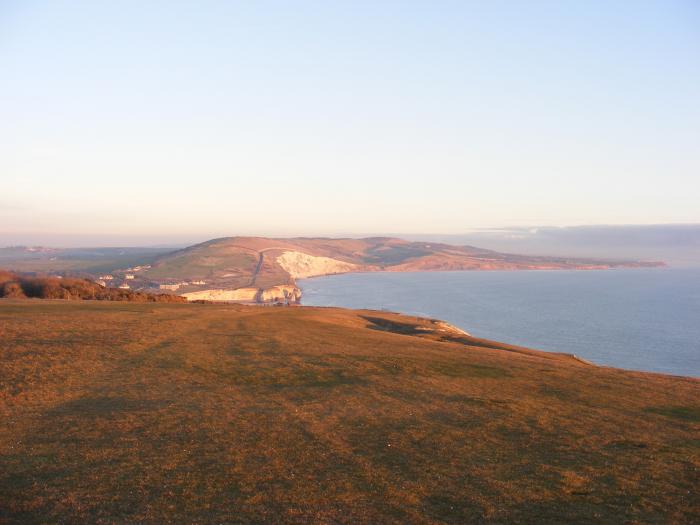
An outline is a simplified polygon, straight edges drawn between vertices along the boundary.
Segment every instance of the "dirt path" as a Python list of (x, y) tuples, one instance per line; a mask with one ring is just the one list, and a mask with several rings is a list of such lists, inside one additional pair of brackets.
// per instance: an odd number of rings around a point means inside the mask
[(259, 257), (259, 259), (250, 281), (250, 287), (255, 287), (257, 278), (261, 269), (262, 269), (264, 262), (265, 252), (277, 250), (288, 250), (288, 248), (282, 247), (272, 247), (270, 248), (266, 248), (257, 252)]
[(251, 278), (250, 287), (254, 287), (258, 275), (262, 267), (264, 260), (264, 251), (260, 251), (262, 252), (258, 252), (259, 259), (256, 267)]

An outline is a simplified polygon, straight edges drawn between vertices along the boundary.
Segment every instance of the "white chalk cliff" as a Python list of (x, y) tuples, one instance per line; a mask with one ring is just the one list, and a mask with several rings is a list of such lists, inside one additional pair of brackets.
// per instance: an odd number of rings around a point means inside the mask
[(298, 251), (285, 251), (276, 259), (280, 266), (294, 278), (305, 278), (324, 275), (352, 272), (360, 269), (359, 265), (327, 257), (309, 255)]
[(197, 300), (222, 301), (255, 301), (259, 290), (256, 288), (240, 288), (236, 289), (211, 289), (186, 293), (181, 295), (190, 301)]

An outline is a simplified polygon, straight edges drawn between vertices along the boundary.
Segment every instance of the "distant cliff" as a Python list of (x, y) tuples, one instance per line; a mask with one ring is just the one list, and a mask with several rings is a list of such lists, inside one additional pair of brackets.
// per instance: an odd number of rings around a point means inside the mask
[(179, 293), (191, 300), (208, 300), (250, 302), (298, 302), (301, 294), (295, 279), (339, 273), (384, 271), (400, 272), (416, 271), (575, 269), (606, 269), (622, 267), (663, 266), (661, 262), (631, 261), (518, 255), (502, 253), (469, 246), (456, 246), (440, 243), (412, 242), (401, 239), (383, 237), (359, 239), (297, 238), (280, 239), (253, 237), (232, 237), (213, 240), (157, 257), (149, 266), (135, 272), (136, 283), (144, 286), (175, 282)]
[[(396, 272), (422, 271), (512, 270), (574, 269), (579, 270), (595, 270), (625, 267), (645, 267), (664, 266), (662, 262), (649, 261), (518, 255), (473, 247), (431, 242), (413, 242), (397, 238), (379, 237), (358, 239), (346, 238), (290, 238), (228, 237), (212, 240), (175, 251), (129, 248), (72, 249), (34, 248), (0, 248), (0, 266), (20, 272), (40, 272), (66, 278), (86, 278), (99, 281), (108, 287), (72, 292), (54, 282), (47, 293), (58, 296), (82, 295), (113, 300), (144, 300), (140, 294), (168, 293), (180, 295), (189, 299), (240, 302), (294, 303), (299, 301), (302, 292), (296, 285), (296, 279), (340, 273), (385, 271)], [(15, 287), (7, 293), (27, 294)], [(74, 285), (73, 290), (86, 287)]]

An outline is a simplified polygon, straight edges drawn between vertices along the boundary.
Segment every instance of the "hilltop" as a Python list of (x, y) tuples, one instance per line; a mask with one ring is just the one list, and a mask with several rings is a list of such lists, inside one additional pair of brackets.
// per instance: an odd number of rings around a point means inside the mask
[(228, 237), (212, 240), (178, 250), (135, 248), (102, 248), (58, 249), (38, 247), (17, 247), (0, 249), (0, 267), (23, 272), (46, 272), (92, 279), (110, 288), (125, 285), (137, 291), (175, 293), (193, 300), (197, 299), (248, 302), (298, 302), (302, 293), (295, 283), (297, 279), (338, 273), (388, 271), (393, 272), (423, 271), (485, 270), (602, 269), (623, 267), (664, 266), (660, 262), (515, 255), (469, 246), (456, 246), (443, 243), (415, 242), (389, 237), (378, 237), (361, 239)]
[(171, 281), (178, 291), (190, 299), (237, 300), (263, 302), (281, 300), (293, 302), (299, 299), (300, 291), (296, 285), (296, 279), (338, 273), (386, 271), (396, 272), (419, 271), (478, 270), (591, 269), (605, 269), (619, 267), (658, 266), (664, 263), (632, 261), (608, 261), (597, 259), (525, 256), (501, 253), (469, 246), (454, 246), (442, 243), (412, 242), (396, 238), (377, 237), (360, 239), (294, 238), (278, 239), (251, 237), (232, 237), (216, 239), (157, 257), (150, 266), (137, 275), (145, 280)]
[(474, 338), (438, 321), (380, 312), (313, 308), (266, 308), (239, 305), (128, 303), (81, 301), (0, 301), (0, 504), (0, 523), (264, 523), (589, 523), (700, 523), (700, 384), (699, 380), (591, 366), (568, 355), (545, 353)]

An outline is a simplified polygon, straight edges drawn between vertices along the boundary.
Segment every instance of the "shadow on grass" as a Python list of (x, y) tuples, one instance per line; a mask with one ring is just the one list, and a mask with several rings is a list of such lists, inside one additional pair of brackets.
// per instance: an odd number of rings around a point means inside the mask
[(511, 374), (503, 368), (493, 366), (458, 362), (450, 363), (431, 363), (428, 367), (430, 371), (449, 377), (489, 378), (496, 379), (511, 377)]
[(657, 407), (651, 407), (644, 410), (647, 412), (685, 421), (694, 422), (700, 422), (700, 406), (661, 406)]
[(137, 399), (115, 396), (100, 396), (98, 397), (86, 397), (62, 403), (50, 410), (47, 414), (48, 417), (72, 416), (91, 417), (106, 417), (126, 412), (131, 412), (156, 409), (162, 407), (164, 403), (160, 401)]
[(425, 330), (420, 329), (419, 325), (412, 323), (404, 323), (390, 320), (379, 317), (365, 316), (361, 316), (362, 318), (371, 323), (368, 328), (375, 330), (407, 335), (414, 335), (427, 333)]

